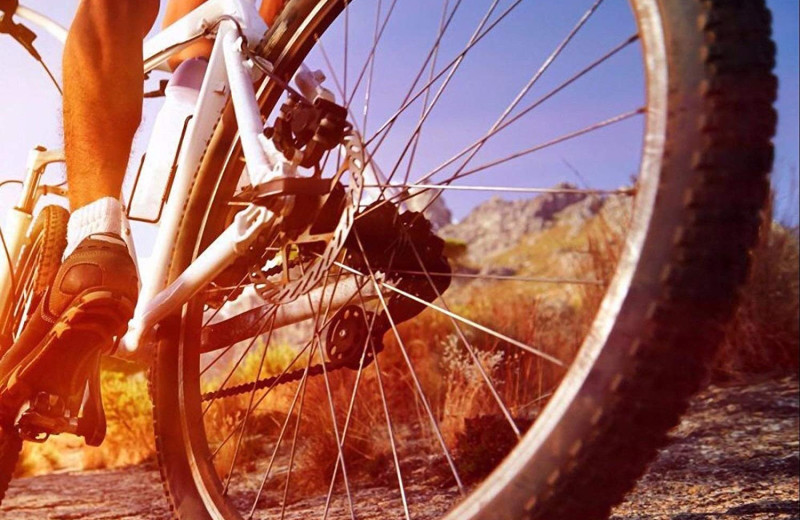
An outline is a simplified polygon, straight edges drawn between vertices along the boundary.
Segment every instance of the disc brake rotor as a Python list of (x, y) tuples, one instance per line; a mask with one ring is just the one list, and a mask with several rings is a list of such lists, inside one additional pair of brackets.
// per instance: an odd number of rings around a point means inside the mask
[[(347, 171), (348, 175), (348, 189), (344, 195), (345, 199), (344, 207), (333, 232), (327, 235), (313, 235), (313, 228), (292, 241), (292, 245), (311, 244), (325, 242), (324, 250), (313, 252), (314, 260), (305, 265), (301, 250), (297, 252), (299, 258), (291, 258), (289, 247), (284, 247), (284, 256), (280, 259), (284, 267), (280, 270), (284, 276), (275, 276), (276, 269), (255, 269), (250, 272), (249, 278), (259, 296), (267, 303), (284, 304), (295, 300), (315, 287), (321, 282), (338, 257), (352, 228), (361, 200), (364, 184), (365, 155), (360, 136), (352, 131), (344, 137), (342, 145), (345, 155), (343, 164), (334, 180), (334, 185)], [(289, 279), (288, 272), (295, 264), (299, 264), (300, 268), (294, 279)]]

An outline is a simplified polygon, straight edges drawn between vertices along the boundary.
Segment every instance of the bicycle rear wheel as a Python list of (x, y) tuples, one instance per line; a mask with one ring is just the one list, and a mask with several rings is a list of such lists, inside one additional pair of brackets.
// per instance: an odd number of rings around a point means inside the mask
[[(324, 69), (340, 103), (344, 99), (373, 171), (349, 169), (348, 176), (373, 176), (353, 198), (358, 210), (344, 250), (294, 303), (317, 291), (318, 304), (305, 322), (277, 329), (275, 316), (292, 302), (265, 306), (248, 291), (253, 268), (274, 277), (301, 278), (320, 260), (301, 247), (275, 253), (267, 242), (234, 277), (198, 297), (167, 322), (153, 373), (157, 443), (164, 482), (176, 514), (186, 518), (314, 517), (435, 518), (604, 518), (644, 470), (698, 386), (746, 273), (768, 187), (775, 88), (769, 14), (760, 0), (724, 4), (708, 1), (633, 0), (629, 2), (488, 2), (481, 7), (445, 0), (432, 17), (429, 3), (292, 0), (267, 36), (263, 52), (288, 79), (303, 60)], [(229, 112), (223, 118), (190, 197), (171, 269), (174, 277), (226, 226), (243, 167)], [(338, 334), (361, 347), (348, 366), (335, 361)], [(572, 180), (576, 164), (593, 172), (577, 176), (585, 187), (564, 186), (548, 174), (558, 167)], [(269, 83), (260, 92), (268, 122), (282, 97)], [(331, 310), (333, 296), (349, 282), (356, 287), (344, 312)], [(239, 330), (228, 345), (208, 342), (227, 322)], [(346, 151), (331, 151), (324, 172), (348, 163)], [(247, 314), (253, 319), (243, 337), (243, 321), (230, 321)], [(551, 195), (533, 204), (525, 199), (543, 191)], [(290, 266), (280, 274), (273, 270), (282, 257)], [(618, 189), (636, 169), (634, 184)], [(529, 33), (536, 31), (540, 46), (532, 47)], [(490, 199), (497, 192), (518, 202)]]

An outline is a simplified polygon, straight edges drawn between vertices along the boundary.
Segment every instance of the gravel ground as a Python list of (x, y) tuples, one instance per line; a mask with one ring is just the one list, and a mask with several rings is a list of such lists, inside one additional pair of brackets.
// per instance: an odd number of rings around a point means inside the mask
[(614, 520), (800, 520), (800, 488), (798, 481), (800, 474), (800, 451), (798, 441), (798, 380), (787, 379), (745, 386), (713, 387), (697, 396), (681, 424), (672, 434), (673, 441), (660, 455), (626, 501), (615, 510)]
[[(800, 520), (800, 462), (798, 406), (798, 383), (795, 378), (741, 386), (712, 387), (697, 397), (683, 422), (672, 434), (673, 442), (663, 450), (646, 475), (624, 503), (615, 509), (612, 520)], [(0, 508), (3, 518), (20, 519), (132, 519), (159, 520), (168, 518), (168, 511), (162, 493), (157, 470), (146, 465), (126, 469), (57, 474), (18, 480), (12, 483), (6, 500)], [(435, 494), (419, 490), (429, 497), (412, 511), (426, 517), (424, 502), (438, 510)], [(375, 503), (366, 517), (381, 518), (382, 504)]]

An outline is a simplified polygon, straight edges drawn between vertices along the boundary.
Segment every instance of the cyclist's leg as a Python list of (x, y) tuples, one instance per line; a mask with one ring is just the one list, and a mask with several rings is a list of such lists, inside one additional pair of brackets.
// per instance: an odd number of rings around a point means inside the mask
[[(183, 61), (190, 58), (201, 57), (209, 57), (213, 44), (212, 40), (200, 40), (184, 49), (172, 57), (169, 62), (173, 70)], [(167, 5), (163, 22), (165, 28), (201, 4), (206, 0), (170, 0)], [(287, 0), (262, 0), (260, 8), (260, 13), (268, 25), (271, 25), (275, 18), (283, 7)]]
[(123, 216), (119, 198), (133, 138), (141, 120), (143, 71), (142, 40), (157, 16), (159, 0), (81, 0), (68, 37), (64, 55), (64, 134), (70, 204), (73, 211), (69, 220), (67, 255), (56, 276), (19, 338), (0, 361), (0, 388), (17, 379), (49, 393), (65, 396), (81, 388), (82, 378), (97, 352), (110, 344), (114, 336), (120, 334), (132, 315), (138, 291), (136, 270), (127, 245), (121, 237)]
[(67, 40), (63, 59), (64, 79), (64, 132), (70, 202), (73, 211), (103, 197), (119, 198), (134, 135), (141, 120), (143, 71), (142, 40), (158, 14), (159, 0), (85, 0), (80, 3)]

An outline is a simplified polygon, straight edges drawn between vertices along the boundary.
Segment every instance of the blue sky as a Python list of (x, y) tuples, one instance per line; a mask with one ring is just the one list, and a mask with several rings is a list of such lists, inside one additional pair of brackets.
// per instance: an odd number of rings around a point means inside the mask
[[(0, 180), (21, 177), (28, 151), (38, 144), (51, 148), (61, 147), (60, 99), (41, 69), (24, 51), (4, 35), (0, 42)], [(779, 213), (792, 222), (797, 223), (798, 171), (800, 149), (798, 102), (798, 2), (794, 0), (767, 0), (774, 15), (774, 35), (778, 48), (777, 74), (780, 82), (778, 104), (779, 121), (773, 182), (777, 190)], [(529, 65), (534, 67), (563, 33), (558, 19), (549, 19), (532, 30), (523, 13), (508, 23), (512, 44), (528, 50), (520, 55), (529, 63), (506, 63), (489, 55), (478, 60), (479, 68), (472, 71), (466, 66), (464, 74), (483, 74), (490, 78), (497, 74), (512, 75)], [(438, 148), (446, 148), (449, 142), (469, 142), (451, 138), (459, 135), (468, 117), (496, 117), (498, 107), (478, 106), (470, 101), (487, 82), (475, 81), (465, 86), (449, 105), (442, 105), (441, 112), (445, 115), (432, 122), (429, 132), (437, 138), (433, 141)], [(624, 159), (611, 155), (613, 149), (598, 141), (594, 147), (575, 147), (576, 156), (569, 160), (582, 172), (604, 163)], [(595, 31), (587, 41), (595, 42), (604, 38), (604, 30), (612, 27), (610, 34), (625, 35), (622, 18), (616, 11), (625, 8), (626, 1), (609, 0), (604, 7), (605, 22), (586, 27), (588, 32)], [(68, 26), (78, 1), (27, 0), (22, 3), (47, 14)], [(36, 43), (39, 50), (59, 78), (61, 45), (46, 34), (41, 34)], [(539, 164), (541, 171), (554, 172), (553, 180), (544, 173), (540, 180), (542, 186), (566, 176), (561, 156), (554, 155)], [(548, 126), (558, 135), (558, 127), (575, 128), (572, 111), (542, 112)], [(577, 91), (564, 101), (576, 107), (584, 107), (604, 85), (594, 85)], [(136, 162), (159, 102), (146, 101), (145, 120), (134, 156)], [(427, 25), (438, 23), (438, 13), (430, 17), (399, 19), (397, 23), (422, 33)], [(607, 174), (600, 167), (598, 185), (612, 187), (621, 184), (631, 172), (624, 172), (618, 177)], [(4, 187), (0, 193), (0, 213), (13, 204), (17, 196), (16, 187)], [(563, 2), (565, 19), (575, 20), (569, 8), (584, 9), (589, 0)], [(594, 49), (577, 41), (572, 51), (575, 56), (591, 55)], [(616, 92), (638, 86), (630, 81), (621, 81), (606, 92)], [(391, 114), (391, 107), (376, 107), (371, 118), (373, 128), (381, 118), (381, 110)], [(606, 94), (603, 105), (609, 107), (608, 115), (616, 115), (614, 95)], [(402, 53), (391, 57), (402, 76), (403, 58)], [(529, 16), (536, 18), (536, 4), (553, 4), (531, 2)], [(637, 57), (620, 55), (621, 67)], [(468, 8), (465, 23), (469, 23), (469, 15), (479, 16), (478, 10)], [(422, 148), (420, 154), (422, 164), (429, 158), (429, 154)], [(543, 78), (541, 93), (546, 91), (549, 79)], [(400, 87), (389, 83), (380, 88), (387, 90)], [(388, 144), (386, 154), (398, 151)], [(430, 164), (436, 164), (438, 158), (430, 155)], [(557, 77), (558, 69), (554, 66), (553, 75)], [(371, 37), (371, 29), (363, 33)], [(616, 41), (609, 36), (608, 43)], [(54, 177), (63, 173), (53, 172)]]

